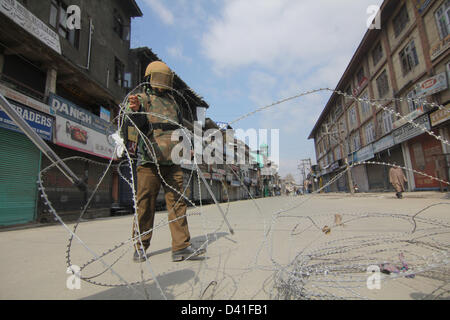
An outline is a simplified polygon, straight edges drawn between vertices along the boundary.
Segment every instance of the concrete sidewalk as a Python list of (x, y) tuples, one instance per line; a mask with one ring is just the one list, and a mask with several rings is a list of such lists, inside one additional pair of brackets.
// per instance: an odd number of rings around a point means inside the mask
[[(290, 265), (301, 252), (318, 250), (326, 244), (350, 237), (399, 233), (408, 233), (412, 227), (411, 221), (386, 218), (364, 220), (352, 218), (368, 213), (408, 215), (412, 217), (420, 210), (431, 205), (441, 203), (420, 214), (420, 217), (442, 222), (439, 226), (429, 226), (423, 221), (417, 221), (418, 230), (430, 228), (449, 228), (450, 201), (445, 194), (434, 192), (406, 193), (403, 200), (396, 199), (394, 194), (358, 194), (354, 197), (344, 194), (327, 194), (292, 197), (278, 197), (221, 204), (235, 232), (235, 236), (229, 235), (218, 209), (213, 205), (204, 206), (199, 216), (200, 209), (190, 208), (187, 214), (193, 214), (188, 218), (193, 243), (197, 245), (207, 244), (208, 253), (203, 260), (171, 263), (170, 235), (167, 223), (167, 213), (157, 213), (155, 225), (163, 225), (156, 229), (149, 252), (149, 263), (137, 264), (132, 261), (133, 250), (130, 241), (101, 259), (108, 265), (112, 265), (113, 274), (98, 260), (83, 268), (81, 275), (98, 284), (93, 284), (82, 281), (80, 289), (68, 290), (66, 283), (70, 276), (67, 272), (66, 255), (69, 233), (62, 225), (39, 228), (0, 232), (1, 299), (233, 299), (271, 299), (278, 296), (274, 284), (274, 276)], [(131, 235), (132, 216), (123, 216), (80, 223), (76, 234), (84, 243), (74, 240), (70, 253), (72, 264), (82, 266), (97, 256), (128, 240)], [(413, 299), (425, 297), (440, 286), (447, 284), (449, 279), (436, 280), (418, 275), (413, 279), (404, 278), (385, 282), (380, 290), (358, 289), (358, 295), (372, 299)], [(333, 226), (334, 214), (341, 214), (344, 221), (348, 221), (344, 227)], [(444, 232), (438, 236), (440, 241), (450, 243), (450, 234)], [(328, 235), (317, 228), (325, 225), (332, 227)], [(308, 221), (305, 216), (313, 217), (314, 223)], [(142, 278), (150, 280), (143, 285)], [(427, 255), (427, 251), (416, 253)]]

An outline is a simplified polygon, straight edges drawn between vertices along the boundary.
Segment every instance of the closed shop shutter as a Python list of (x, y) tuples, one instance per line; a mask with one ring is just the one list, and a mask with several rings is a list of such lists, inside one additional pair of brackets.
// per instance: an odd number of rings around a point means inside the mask
[[(44, 187), (49, 200), (56, 211), (63, 219), (78, 218), (84, 205), (89, 198), (103, 175), (106, 168), (106, 162), (99, 158), (78, 152), (62, 147), (51, 144), (49, 145), (66, 164), (77, 177), (84, 180), (88, 187), (87, 192), (83, 192), (73, 185), (57, 167), (53, 167), (45, 171), (42, 178)], [(109, 169), (91, 200), (88, 210), (84, 217), (89, 217), (109, 215), (112, 202), (112, 168)], [(53, 218), (53, 214), (48, 209), (40, 198), (39, 205), (39, 212), (38, 216), (41, 221), (47, 221)], [(48, 168), (52, 163), (46, 157), (42, 157), (42, 169)], [(93, 160), (94, 162), (89, 162), (85, 159)], [(101, 165), (95, 162), (104, 163), (105, 165)]]
[[(413, 169), (429, 175), (433, 177), (440, 176), (445, 176), (441, 169), (444, 167), (437, 162), (438, 156), (443, 154), (441, 142), (434, 138), (426, 134), (420, 136), (410, 140), (408, 143), (409, 147), (412, 165)], [(439, 181), (415, 173), (414, 176), (416, 188), (418, 190), (423, 190), (436, 189), (440, 187)], [(432, 132), (438, 134), (437, 129)]]
[(35, 220), (37, 192), (37, 182), (40, 165), (41, 153), (37, 147), (23, 134), (3, 129), (0, 128), (0, 139), (2, 147), (0, 150), (0, 225), (4, 226), (27, 223)]
[(384, 191), (386, 186), (385, 187), (385, 182), (387, 175), (387, 169), (385, 166), (376, 164), (377, 165), (369, 164), (371, 165), (367, 165), (367, 170), (369, 186), (370, 191), (376, 192), (377, 191)]

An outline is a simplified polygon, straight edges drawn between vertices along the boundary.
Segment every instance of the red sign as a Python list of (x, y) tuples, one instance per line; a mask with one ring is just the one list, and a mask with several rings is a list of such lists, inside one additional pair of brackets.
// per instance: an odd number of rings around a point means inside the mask
[(435, 79), (430, 79), (426, 81), (421, 85), (422, 90), (423, 89), (427, 89), (433, 86), (437, 83), (437, 80)]
[(368, 80), (368, 78), (364, 76), (358, 84), (358, 86), (357, 87), (353, 89), (353, 94), (354, 96), (358, 96), (361, 90), (367, 82)]

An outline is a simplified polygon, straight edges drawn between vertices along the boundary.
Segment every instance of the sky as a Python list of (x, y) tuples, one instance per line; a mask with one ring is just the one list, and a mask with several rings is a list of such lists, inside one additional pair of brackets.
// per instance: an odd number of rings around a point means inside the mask
[[(206, 116), (215, 121), (231, 123), (245, 114), (283, 99), (311, 90), (322, 88), (335, 88), (367, 30), (367, 22), (373, 13), (367, 11), (370, 6), (381, 5), (382, 0), (136, 0), (144, 15), (132, 20), (131, 48), (148, 47), (174, 71), (180, 78), (209, 104)], [(270, 132), (275, 129), (279, 130), (279, 173), (283, 178), (290, 172), (299, 183), (302, 177), (298, 168), (300, 160), (311, 158), (314, 165), (316, 161), (313, 140), (307, 139), (330, 96), (330, 93), (324, 92), (301, 97), (254, 114), (232, 124), (233, 129), (268, 129), (268, 142), (271, 146)]]

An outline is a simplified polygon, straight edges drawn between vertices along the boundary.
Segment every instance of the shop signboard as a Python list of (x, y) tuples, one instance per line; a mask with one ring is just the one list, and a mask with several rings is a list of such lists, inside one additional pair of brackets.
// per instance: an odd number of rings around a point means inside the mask
[(447, 104), (445, 108), (438, 110), (430, 114), (431, 126), (433, 127), (438, 125), (450, 119), (450, 104)]
[(212, 180), (218, 181), (222, 181), (223, 179), (223, 175), (216, 173), (212, 173)]
[(393, 134), (390, 134), (373, 143), (373, 151), (375, 154), (394, 146), (394, 139), (392, 135)]
[(231, 186), (235, 187), (239, 187), (241, 185), (240, 181), (234, 180), (231, 182)]
[(55, 112), (56, 120), (56, 132), (55, 143), (61, 146), (82, 152), (109, 159), (114, 158), (114, 143), (110, 136), (116, 131), (115, 127), (99, 117), (77, 106), (71, 102), (52, 93), (49, 98), (49, 103)]
[(332, 172), (333, 171), (339, 168), (339, 163), (338, 162), (334, 162), (331, 166), (330, 168)]
[(44, 113), (53, 115), (50, 106), (25, 95), (12, 89), (0, 84), (0, 93), (5, 96), (5, 97), (15, 101), (21, 104)]
[(205, 179), (211, 179), (211, 174), (207, 172), (202, 172)]
[(374, 156), (373, 146), (374, 145), (370, 144), (357, 151), (356, 154), (357, 161), (365, 161), (373, 158)]
[(417, 85), (418, 89), (418, 95), (424, 97), (432, 95), (445, 90), (448, 88), (447, 77), (446, 72), (442, 72), (442, 73), (436, 75), (421, 82)]
[(442, 54), (450, 47), (450, 35), (447, 35), (444, 39), (439, 41), (433, 45), (431, 46), (430, 53), (430, 57), (432, 61), (439, 57)]
[(214, 168), (213, 166), (212, 171), (221, 175), (226, 175), (226, 171), (222, 169)]
[[(417, 136), (423, 133), (423, 130), (417, 127), (410, 123), (406, 124), (400, 128), (396, 129), (393, 133), (394, 141), (395, 144), (398, 144), (408, 140)], [(431, 128), (430, 123), (428, 116), (428, 114), (425, 114), (415, 120), (414, 121), (415, 124), (419, 125), (419, 127), (424, 127), (428, 130), (432, 129)]]
[(415, 6), (420, 14), (424, 12), (424, 10), (428, 7), (431, 2), (431, 0), (416, 0)]
[(58, 34), (49, 27), (41, 20), (38, 18), (16, 0), (0, 0), (0, 12), (2, 13), (18, 25), (35, 37), (59, 54), (61, 54), (61, 47)]
[[(53, 130), (54, 118), (51, 116), (28, 107), (12, 100), (7, 99), (11, 106), (28, 124), (41, 138), (48, 141), (52, 141), (52, 134)], [(10, 130), (22, 133), (22, 131), (9, 117), (0, 107), (0, 127)]]
[(424, 114), (424, 110), (423, 105), (412, 112), (408, 114), (402, 118), (398, 120), (393, 123), (393, 128), (396, 129), (401, 127), (410, 121), (411, 121), (417, 118), (423, 114)]
[(368, 82), (368, 78), (364, 76), (360, 81), (357, 86), (357, 87), (353, 89), (352, 94), (353, 92), (353, 96), (357, 97), (361, 91), (361, 90)]
[(103, 107), (100, 107), (100, 118), (104, 120), (109, 123), (111, 119), (111, 114), (109, 110)]

